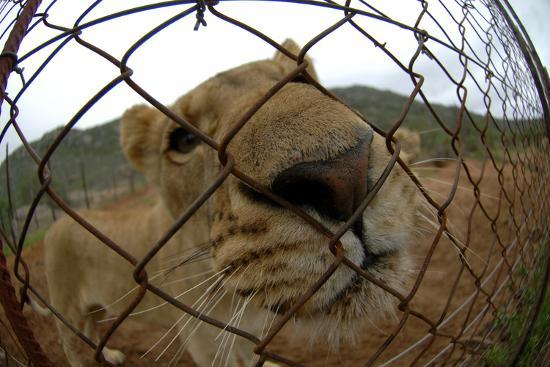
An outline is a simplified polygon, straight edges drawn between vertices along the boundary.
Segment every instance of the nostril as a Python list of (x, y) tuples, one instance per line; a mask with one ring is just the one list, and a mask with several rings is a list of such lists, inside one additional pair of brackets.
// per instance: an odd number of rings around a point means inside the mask
[[(275, 179), (272, 186), (272, 190), (275, 194), (279, 195), (295, 205), (302, 206), (311, 206), (322, 214), (334, 213), (333, 200), (330, 185), (323, 181), (312, 176), (306, 167), (294, 167), (293, 169), (285, 171)], [(341, 220), (344, 218), (335, 218)]]
[(329, 160), (299, 163), (285, 170), (278, 174), (272, 184), (272, 191), (296, 205), (312, 207), (321, 214), (340, 221), (347, 221), (367, 194), (368, 152), (373, 133), (366, 135), (356, 146), (341, 154)]

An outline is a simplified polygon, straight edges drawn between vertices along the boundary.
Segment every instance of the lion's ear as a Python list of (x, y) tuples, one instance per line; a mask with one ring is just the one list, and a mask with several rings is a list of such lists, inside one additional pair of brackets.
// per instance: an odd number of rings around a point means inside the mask
[(129, 161), (134, 167), (145, 175), (150, 181), (155, 182), (157, 181), (159, 174), (161, 147), (163, 128), (162, 115), (158, 110), (142, 105), (136, 105), (125, 111), (121, 119), (121, 129), (120, 140), (123, 151)]
[(395, 132), (394, 137), (401, 143), (401, 150), (405, 156), (405, 160), (408, 164), (416, 161), (420, 153), (421, 149), (421, 139), (419, 133), (405, 128), (400, 128)]
[[(274, 61), (275, 61), (283, 66), (286, 72), (289, 72), (294, 69), (297, 65), (296, 61), (290, 58), (278, 50), (274, 57)], [(297, 56), (300, 52), (301, 48), (293, 39), (287, 39), (283, 42), (282, 47), (286, 49), (290, 52)], [(306, 56), (305, 59), (309, 64), (307, 71), (315, 80), (318, 80), (318, 77), (313, 65), (312, 59), (308, 56)]]

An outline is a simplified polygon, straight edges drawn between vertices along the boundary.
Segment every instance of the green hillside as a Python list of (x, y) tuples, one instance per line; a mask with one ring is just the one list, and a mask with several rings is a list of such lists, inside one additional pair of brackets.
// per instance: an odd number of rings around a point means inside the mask
[[(54, 189), (64, 197), (71, 204), (82, 205), (84, 183), (91, 192), (105, 189), (117, 185), (127, 185), (128, 178), (123, 182), (113, 182), (113, 180), (123, 180), (129, 176), (132, 171), (120, 150), (118, 120), (115, 120), (86, 130), (74, 129), (70, 131), (51, 157), (48, 167), (52, 173)], [(18, 147), (8, 158), (11, 195), (13, 206), (16, 209), (29, 204), (31, 200), (36, 194), (40, 186), (38, 178), (37, 165), (23, 147)], [(8, 202), (6, 172), (6, 160), (0, 166), (0, 216), (5, 219)], [(38, 140), (31, 143), (32, 147), (40, 156), (44, 155), (60, 131), (59, 128), (45, 134)]]
[[(354, 86), (345, 88), (336, 88), (331, 90), (344, 101), (357, 110), (370, 122), (386, 131), (390, 129), (399, 117), (407, 103), (407, 97), (388, 91), (383, 91), (363, 86)], [(423, 154), (424, 157), (455, 157), (451, 144), (451, 136), (445, 132), (426, 105), (418, 101), (420, 97), (414, 101), (401, 126), (421, 133)], [(480, 139), (480, 133), (473, 125), (471, 119), (481, 131), (487, 123), (486, 117), (471, 112), (470, 116), (464, 115), (459, 136), (462, 143), (465, 156), (480, 158), (485, 154), (485, 149)], [(459, 108), (452, 106), (445, 106), (437, 104), (432, 104), (433, 108), (446, 128), (450, 131), (455, 131), (459, 114)], [(495, 126), (495, 122), (489, 120), (489, 128), (486, 133), (486, 141), (492, 150), (500, 151), (500, 134)]]

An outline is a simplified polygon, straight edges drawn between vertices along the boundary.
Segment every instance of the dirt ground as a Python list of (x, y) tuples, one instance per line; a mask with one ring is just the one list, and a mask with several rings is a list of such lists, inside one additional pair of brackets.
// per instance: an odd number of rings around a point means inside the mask
[[(499, 242), (508, 240), (511, 225), (507, 216), (499, 213), (504, 212), (507, 207), (499, 204), (499, 188), (496, 171), (487, 164), (480, 186), (482, 208), (475, 203), (472, 187), (465, 173), (461, 173), (460, 186), (447, 210), (448, 228), (459, 245), (469, 244), (462, 261), (457, 249), (449, 239), (443, 237), (436, 243), (431, 259), (427, 256), (433, 246), (437, 227), (425, 220), (419, 227), (419, 233), (410, 249), (414, 265), (410, 270), (409, 290), (413, 289), (423, 263), (429, 264), (414, 296), (407, 309), (400, 311), (396, 308), (395, 317), (384, 320), (375, 320), (363, 331), (356, 345), (344, 345), (335, 351), (315, 343), (315, 348), (309, 343), (297, 343), (284, 335), (278, 336), (268, 349), (309, 366), (362, 366), (385, 343), (390, 345), (378, 356), (374, 365), (382, 365), (389, 360), (391, 366), (411, 365), (417, 358), (420, 365), (434, 365), (451, 364), (462, 358), (463, 347), (460, 341), (484, 333), (493, 318), (492, 309), (480, 314), (486, 304), (486, 295), (476, 292), (476, 279), (463, 263), (467, 264), (474, 274), (488, 276), (502, 257)], [(165, 331), (149, 325), (140, 324), (132, 320), (127, 320), (113, 336), (111, 345), (125, 352), (127, 356), (126, 366), (167, 366), (171, 354), (156, 363), (152, 357), (139, 358)], [(55, 365), (61, 367), (68, 366), (58, 342), (53, 317), (43, 317), (26, 308), (25, 313), (36, 337)], [(441, 167), (421, 165), (415, 171), (433, 199), (442, 204), (449, 195), (456, 168), (454, 163)], [(44, 275), (43, 246), (39, 243), (25, 250), (23, 258), (31, 269), (31, 283), (45, 294), (47, 286)], [(24, 361), (8, 330), (6, 320), (2, 316), (0, 327), (0, 341), (10, 353)], [(491, 294), (496, 284), (501, 284), (507, 272), (506, 265), (501, 265), (494, 275), (482, 288)], [(117, 203), (116, 207), (130, 207), (144, 196), (149, 196), (151, 192), (146, 192)], [(481, 170), (480, 162), (468, 162), (473, 179), (479, 178)], [(431, 326), (418, 315), (437, 325), (437, 337), (430, 333)], [(187, 354), (177, 366), (194, 366)], [(476, 323), (461, 336), (460, 330), (478, 316)], [(83, 344), (82, 353), (91, 356), (94, 352)], [(499, 218), (495, 221), (498, 238), (491, 227), (493, 217)], [(443, 350), (442, 357), (430, 364), (430, 360)], [(513, 263), (516, 252), (512, 251), (507, 258)], [(501, 298), (495, 297), (491, 300), (497, 305)], [(452, 339), (460, 342), (453, 348)], [(394, 361), (390, 360), (400, 354), (404, 354)], [(472, 221), (468, 220), (473, 211)]]

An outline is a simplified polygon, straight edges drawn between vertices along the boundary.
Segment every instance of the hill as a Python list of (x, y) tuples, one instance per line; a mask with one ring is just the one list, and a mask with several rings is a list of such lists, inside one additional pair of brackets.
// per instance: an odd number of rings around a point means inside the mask
[[(70, 131), (51, 158), (49, 166), (53, 174), (53, 188), (69, 200), (82, 204), (84, 183), (88, 191), (95, 192), (122, 185), (134, 184), (134, 176), (119, 147), (118, 119), (101, 125), (84, 130), (76, 128)], [(353, 86), (345, 88), (336, 88), (332, 91), (377, 126), (385, 130), (389, 129), (398, 118), (408, 98), (389, 91), (383, 91), (364, 86)], [(451, 139), (440, 127), (425, 105), (415, 100), (402, 126), (422, 133), (423, 158), (455, 156), (451, 148)], [(35, 164), (23, 147), (18, 147), (9, 157), (11, 191), (15, 209), (28, 204), (39, 188)], [(461, 133), (461, 139), (470, 157), (482, 156), (484, 148), (479, 139), (479, 134), (466, 118)], [(450, 130), (454, 130), (459, 108), (439, 105), (433, 105), (435, 110)], [(40, 139), (31, 144), (38, 154), (43, 155), (61, 129), (57, 129), (47, 133)], [(6, 178), (6, 161), (0, 165), (0, 210), (5, 209), (7, 205)], [(496, 130), (489, 131), (489, 142), (497, 142)], [(482, 127), (485, 119), (479, 115), (471, 116)]]
[[(386, 131), (390, 129), (398, 119), (404, 107), (407, 103), (408, 98), (390, 91), (384, 91), (364, 86), (354, 86), (343, 88), (335, 88), (330, 90), (359, 112), (370, 122)], [(424, 103), (418, 101), (421, 97), (416, 97), (401, 126), (418, 132), (422, 135), (423, 158), (442, 157), (456, 157), (451, 145), (451, 136), (445, 132)], [(465, 155), (474, 158), (481, 158), (485, 153), (485, 148), (480, 139), (480, 133), (472, 123), (472, 119), (478, 128), (482, 130), (487, 121), (485, 117), (471, 112), (469, 117), (464, 114), (460, 133), (460, 137)], [(455, 106), (445, 106), (438, 104), (431, 104), (433, 108), (446, 128), (450, 131), (455, 131), (460, 110)], [(486, 133), (486, 143), (494, 149), (499, 145), (500, 136), (492, 121)], [(501, 126), (500, 121), (495, 122)]]

